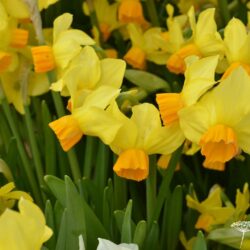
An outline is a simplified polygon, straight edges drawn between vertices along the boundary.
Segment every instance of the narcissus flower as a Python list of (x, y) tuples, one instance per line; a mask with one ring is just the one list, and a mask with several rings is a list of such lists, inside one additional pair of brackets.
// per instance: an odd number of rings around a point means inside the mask
[(52, 47), (46, 45), (34, 47), (32, 49), (32, 53), (35, 66), (35, 71), (39, 73), (46, 72), (55, 68), (60, 71), (66, 68), (71, 60), (81, 51), (81, 45), (92, 45), (95, 43), (93, 39), (88, 36), (87, 34), (80, 30), (74, 29), (69, 29), (73, 19), (72, 15), (68, 13), (65, 13), (55, 19), (53, 27), (53, 43)]
[[(85, 95), (101, 86), (111, 86), (118, 89), (121, 85), (123, 80), (124, 75), (126, 66), (125, 61), (118, 59), (107, 58), (100, 60), (97, 55), (94, 49), (89, 46), (85, 46), (81, 51), (78, 56), (73, 59), (69, 67), (63, 74), (61, 78), (56, 82), (52, 84), (51, 89), (55, 91), (61, 91), (61, 95), (70, 95), (74, 103), (74, 95), (81, 95), (78, 93), (85, 93)], [(76, 104), (77, 107), (81, 104)]]
[(46, 226), (45, 218), (40, 208), (30, 201), (25, 199), (21, 198), (18, 204), (19, 212), (14, 211), (7, 208), (4, 213), (0, 217), (0, 248), (3, 250), (41, 250), (42, 244), (50, 238), (52, 234), (52, 230)]
[(222, 191), (220, 187), (216, 186), (210, 193), (208, 197), (208, 198), (201, 202), (198, 201), (197, 198), (194, 198), (189, 195), (186, 196), (187, 204), (187, 206), (196, 210), (201, 213), (201, 214), (198, 219), (195, 226), (198, 229), (203, 229), (206, 231), (210, 231), (214, 225), (223, 224), (233, 215), (234, 211), (234, 207), (223, 207), (223, 205), (221, 197), (221, 193)]
[(9, 183), (5, 185), (0, 188), (0, 214), (2, 214), (7, 208), (11, 208), (14, 206), (15, 202), (15, 200), (19, 200), (22, 197), (26, 199), (27, 200), (33, 201), (32, 197), (27, 193), (22, 191), (13, 191), (14, 187), (15, 189), (15, 184), (12, 182)]
[(178, 3), (178, 7), (182, 14), (183, 13), (187, 13), (190, 8), (190, 7), (194, 6), (195, 10), (199, 11), (204, 5), (208, 4), (213, 5), (213, 7), (217, 6), (218, 2), (217, 0), (179, 0)]
[(118, 95), (120, 91), (119, 89), (116, 89), (110, 86), (102, 86), (97, 89), (89, 94), (81, 100), (81, 106), (71, 109), (72, 114), (62, 117), (48, 124), (55, 133), (64, 151), (68, 151), (70, 149), (81, 139), (84, 134), (86, 135), (97, 136), (106, 144), (108, 144), (112, 142), (118, 130), (121, 126), (121, 123), (114, 118), (105, 110), (109, 104), (113, 102)]
[[(214, 19), (214, 15), (215, 9), (210, 8), (202, 12), (199, 16), (197, 23), (196, 24), (194, 10), (195, 9), (191, 8), (188, 13), (190, 25), (192, 30), (192, 36), (188, 42), (177, 51), (168, 59), (167, 64), (167, 68), (172, 72), (177, 74), (184, 73), (186, 66), (184, 61), (188, 56), (195, 55), (199, 57), (205, 57), (220, 54), (218, 55), (223, 55), (224, 51), (222, 40), (218, 32), (217, 33), (217, 28), (216, 23)], [(206, 27), (206, 29), (203, 28)]]
[(230, 73), (236, 68), (242, 66), (246, 71), (250, 76), (250, 53), (249, 49), (250, 37), (250, 33), (247, 31), (246, 27), (242, 22), (242, 21), (236, 18), (232, 18), (229, 22), (225, 28), (224, 34), (225, 54), (229, 65), (222, 77), (222, 79), (223, 79), (227, 78)]
[(133, 67), (139, 69), (145, 69), (146, 67), (146, 60), (152, 61), (159, 64), (166, 60), (168, 54), (164, 51), (159, 51), (160, 47), (158, 43), (154, 40), (160, 37), (162, 32), (160, 28), (151, 28), (144, 32), (140, 26), (135, 24), (129, 24), (127, 27), (132, 44), (132, 46), (125, 55), (124, 57), (125, 61)]
[[(211, 169), (224, 170), (224, 164), (240, 153), (241, 150), (250, 153), (250, 132), (249, 128), (250, 110), (249, 98), (250, 92), (250, 77), (241, 67), (234, 70), (230, 76), (222, 82), (209, 93), (207, 93), (197, 104), (182, 109), (179, 113), (181, 127), (187, 139), (198, 144), (201, 148), (201, 152), (205, 157), (204, 166)], [(237, 95), (237, 105), (235, 105), (235, 92)]]
[(215, 71), (218, 61), (218, 56), (213, 56), (198, 60), (195, 58), (190, 58), (191, 61), (185, 73), (185, 80), (182, 91), (179, 93), (161, 93), (156, 95), (156, 101), (159, 106), (161, 117), (165, 126), (174, 126), (176, 130), (176, 133), (179, 133), (181, 139), (181, 134), (183, 139), (179, 141), (180, 145), (182, 144), (185, 138), (179, 124), (179, 113), (183, 108), (191, 105), (197, 102), (200, 97), (209, 89), (216, 83), (214, 79)]
[(166, 154), (172, 153), (178, 146), (178, 135), (173, 128), (162, 127), (158, 110), (152, 104), (146, 103), (134, 106), (132, 109), (132, 114), (131, 118), (126, 117), (119, 109), (115, 102), (107, 110), (112, 116), (122, 123), (122, 127), (118, 131), (113, 141), (109, 145), (114, 152), (119, 155), (119, 156), (113, 168), (117, 175), (129, 179), (139, 181), (146, 179), (149, 172), (149, 162), (148, 155), (157, 153)]

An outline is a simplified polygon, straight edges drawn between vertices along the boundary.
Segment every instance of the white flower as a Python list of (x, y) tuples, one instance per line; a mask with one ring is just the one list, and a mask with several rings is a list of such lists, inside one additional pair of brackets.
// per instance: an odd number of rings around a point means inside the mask
[(104, 239), (98, 238), (99, 242), (97, 249), (98, 250), (137, 250), (139, 249), (137, 245), (135, 244), (127, 244), (123, 243), (118, 245), (108, 240)]

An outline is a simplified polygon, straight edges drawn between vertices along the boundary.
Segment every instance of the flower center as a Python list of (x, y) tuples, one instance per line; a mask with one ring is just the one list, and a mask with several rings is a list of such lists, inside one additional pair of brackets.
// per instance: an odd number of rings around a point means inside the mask
[(32, 55), (34, 63), (35, 68), (35, 72), (40, 73), (47, 72), (55, 68), (55, 62), (53, 54), (52, 49), (50, 46), (46, 46), (46, 45), (44, 46), (39, 46), (31, 48)]
[(149, 159), (147, 154), (143, 150), (139, 149), (127, 149), (120, 154), (113, 168), (117, 175), (124, 178), (139, 181), (146, 179), (148, 175), (149, 171)]
[(133, 47), (125, 54), (124, 59), (125, 61), (133, 67), (139, 69), (145, 69), (146, 67), (146, 56), (145, 52), (141, 49), (137, 47)]
[(205, 156), (206, 157), (204, 165), (209, 167), (209, 165), (214, 166), (212, 167), (216, 169), (216, 165), (218, 168), (224, 163), (230, 160), (239, 153), (239, 149), (236, 136), (232, 128), (226, 126), (221, 124), (218, 124), (214, 126), (210, 128), (209, 128), (207, 132), (203, 134), (199, 143), (201, 147), (201, 154)]
[(178, 120), (179, 119), (178, 114), (178, 112), (184, 105), (182, 101), (181, 95), (178, 93), (165, 93), (161, 94), (157, 94), (156, 97), (156, 101), (159, 107), (160, 112), (163, 123), (165, 126)]
[(201, 53), (195, 44), (188, 44), (180, 49), (169, 57), (169, 58), (166, 65), (170, 72), (176, 73), (177, 74), (184, 73), (186, 69), (185, 61), (184, 61), (186, 57), (193, 55), (199, 56), (200, 57), (202, 56)]

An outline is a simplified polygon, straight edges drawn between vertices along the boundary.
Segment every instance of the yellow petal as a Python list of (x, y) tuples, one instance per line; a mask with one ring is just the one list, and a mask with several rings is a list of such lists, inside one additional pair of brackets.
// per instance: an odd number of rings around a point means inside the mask
[(242, 51), (242, 47), (246, 41), (247, 37), (246, 27), (245, 26), (242, 22), (242, 21), (236, 18), (232, 18), (227, 25), (224, 32), (224, 42), (226, 46), (226, 54), (228, 59), (230, 63), (237, 61), (241, 61), (242, 54), (246, 53), (244, 52), (246, 51)]
[(75, 109), (73, 113), (74, 118), (78, 121), (79, 125), (84, 133), (84, 134), (99, 137), (105, 144), (109, 144), (113, 141), (115, 137), (117, 132), (121, 126), (122, 124), (113, 117), (106, 111), (100, 108), (94, 107), (89, 107), (91, 108), (84, 109), (78, 108), (80, 109)]
[(55, 19), (53, 25), (53, 40), (54, 44), (56, 42), (58, 37), (60, 33), (69, 29), (72, 23), (73, 19), (73, 15), (69, 13), (64, 13)]
[(187, 69), (185, 73), (185, 80), (181, 95), (186, 106), (187, 105), (188, 106), (193, 104), (210, 88), (216, 83), (214, 79), (215, 74), (215, 70), (217, 66), (218, 62), (218, 56), (213, 56), (205, 58), (204, 58), (197, 61), (190, 65)]
[(31, 72), (29, 76), (28, 83), (28, 95), (31, 96), (36, 96), (41, 95), (49, 91), (49, 83), (48, 78), (46, 74), (36, 74)]
[(126, 65), (125, 61), (119, 59), (115, 59), (107, 58), (100, 61), (101, 73), (102, 71), (102, 73), (98, 83), (97, 86), (103, 86), (101, 85), (111, 86), (115, 88), (120, 88), (123, 81)]

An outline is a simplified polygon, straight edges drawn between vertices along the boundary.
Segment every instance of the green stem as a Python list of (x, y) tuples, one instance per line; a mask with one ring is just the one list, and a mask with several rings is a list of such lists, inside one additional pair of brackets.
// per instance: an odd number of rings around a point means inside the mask
[(32, 154), (34, 160), (34, 164), (38, 179), (40, 186), (44, 185), (45, 184), (44, 181), (43, 176), (44, 178), (44, 173), (40, 156), (36, 140), (35, 139), (35, 133), (34, 133), (32, 121), (30, 111), (28, 106), (26, 104), (24, 107), (25, 112), (24, 119), (25, 117), (25, 122), (27, 129), (29, 139), (31, 148)]
[(157, 156), (153, 155), (151, 156), (150, 157), (149, 176), (146, 181), (146, 193), (147, 219), (148, 221), (152, 221), (152, 217), (155, 209), (156, 199), (156, 157)]
[(162, 181), (156, 201), (154, 212), (152, 219), (149, 222), (149, 226), (150, 228), (154, 220), (158, 220), (163, 205), (169, 193), (169, 186), (174, 174), (174, 171), (178, 162), (179, 162), (182, 152), (182, 146), (181, 146), (173, 153), (168, 167), (166, 171), (166, 173)]
[(160, 26), (158, 18), (158, 16), (155, 5), (154, 0), (146, 0), (146, 5), (147, 9), (151, 22), (153, 26)]
[[(67, 152), (67, 154), (74, 181), (77, 182), (81, 177), (80, 169), (77, 157), (75, 152), (74, 149), (72, 149)], [(56, 109), (57, 115), (59, 117), (61, 117), (65, 115), (65, 112), (63, 102), (61, 97), (58, 93), (51, 91), (54, 104)], [(47, 73), (50, 83), (54, 82), (55, 76), (53, 71)]]
[(225, 27), (228, 22), (229, 22), (230, 18), (230, 14), (228, 6), (228, 1), (226, 0), (218, 0), (220, 12), (223, 18), (224, 24)]
[(42, 203), (41, 195), (40, 191), (36, 182), (36, 179), (31, 166), (29, 162), (29, 160), (25, 151), (24, 146), (21, 140), (16, 124), (12, 115), (10, 107), (5, 97), (2, 100), (2, 104), (3, 110), (5, 114), (12, 132), (16, 140), (18, 151), (20, 155), (22, 163), (22, 165), (27, 176), (34, 195), (35, 199), (40, 206), (42, 206), (43, 202)]
[(85, 138), (86, 146), (84, 156), (83, 174), (84, 177), (89, 178), (91, 177), (91, 174), (93, 165), (93, 161), (95, 157), (96, 153), (96, 149), (97, 145), (96, 142), (96, 138), (95, 138), (91, 136), (86, 136)]

